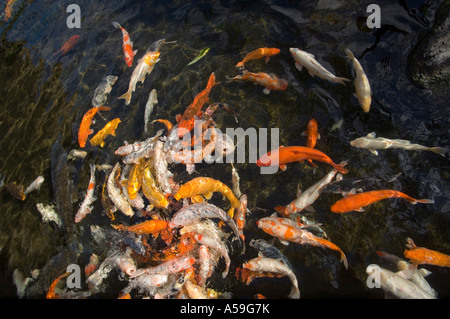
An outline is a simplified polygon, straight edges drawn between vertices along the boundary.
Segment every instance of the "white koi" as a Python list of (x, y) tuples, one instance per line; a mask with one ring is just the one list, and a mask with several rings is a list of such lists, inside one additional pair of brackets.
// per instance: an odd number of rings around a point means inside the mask
[(409, 141), (400, 139), (389, 139), (381, 137), (376, 138), (376, 132), (371, 132), (367, 136), (354, 139), (350, 143), (351, 146), (359, 148), (364, 148), (369, 150), (373, 155), (378, 155), (377, 150), (393, 148), (397, 148), (401, 149), (419, 151), (430, 151), (443, 156), (450, 150), (442, 147), (428, 147), (421, 145), (417, 144), (413, 144)]
[(314, 55), (296, 48), (290, 48), (289, 50), (295, 61), (295, 66), (300, 72), (304, 66), (312, 77), (317, 76), (322, 79), (327, 80), (331, 82), (338, 83), (345, 85), (345, 82), (350, 82), (350, 80), (346, 78), (342, 77), (337, 77), (333, 74), (324, 68), (320, 63), (315, 60)]
[(224, 244), (222, 240), (217, 240), (217, 238), (210, 236), (206, 234), (195, 234), (194, 237), (197, 242), (201, 244), (205, 245), (210, 248), (217, 251), (224, 257), (226, 265), (226, 269), (222, 272), (222, 277), (224, 278), (227, 276), (231, 262), (231, 260), (228, 253), (228, 249), (226, 245)]
[(87, 214), (91, 213), (92, 209), (93, 209), (92, 205), (96, 198), (94, 195), (95, 185), (95, 173), (96, 167), (94, 164), (90, 163), (90, 179), (87, 191), (84, 199), (80, 207), (75, 216), (75, 222), (77, 223), (84, 219)]
[(352, 60), (356, 75), (354, 83), (356, 92), (356, 96), (364, 112), (369, 112), (371, 103), (371, 97), (372, 93), (369, 81), (361, 65), (352, 52), (348, 49), (346, 49), (345, 52), (350, 60)]
[(158, 140), (155, 145), (154, 150), (153, 156), (151, 158), (151, 164), (152, 164), (156, 179), (160, 187), (165, 194), (171, 194), (172, 192), (171, 182), (170, 179), (173, 175), (168, 168), (168, 164), (166, 159), (167, 153), (163, 150), (164, 144), (162, 141)]
[(93, 107), (97, 107), (104, 106), (107, 101), (107, 95), (111, 92), (112, 88), (112, 87), (115, 83), (117, 81), (118, 77), (113, 75), (110, 75), (105, 77), (95, 90), (94, 93), (94, 98), (93, 96), (92, 103)]
[(26, 189), (24, 192), (25, 195), (27, 195), (32, 192), (36, 190), (39, 190), (41, 186), (44, 181), (44, 177), (42, 176), (38, 176)]
[(204, 286), (206, 282), (206, 281), (212, 274), (214, 266), (215, 263), (213, 263), (212, 256), (208, 248), (209, 247), (205, 245), (201, 245), (198, 250), (199, 258), (199, 266), (198, 279), (197, 281), (200, 286)]
[(116, 173), (120, 166), (120, 164), (116, 163), (108, 178), (107, 183), (108, 196), (117, 208), (125, 215), (130, 217), (134, 215), (134, 211), (128, 202), (126, 196), (121, 193), (119, 189), (115, 185), (115, 177)]
[[(291, 214), (296, 213), (308, 208), (311, 208), (311, 206), (317, 199), (322, 193), (322, 189), (332, 181), (338, 171), (334, 169), (331, 171), (315, 184), (311, 186), (305, 191), (300, 194), (300, 196), (286, 206), (285, 207), (279, 206), (275, 207), (276, 211), (285, 216), (289, 216)], [(339, 165), (345, 166), (346, 162), (343, 162)]]
[(62, 227), (62, 221), (59, 215), (56, 213), (54, 205), (48, 205), (41, 203), (37, 203), (36, 206), (42, 217), (42, 220), (45, 222), (53, 221), (54, 222), (60, 227)]
[(172, 259), (161, 264), (156, 266), (140, 269), (136, 270), (133, 275), (130, 276), (130, 278), (134, 278), (141, 275), (145, 273), (150, 274), (174, 274), (185, 270), (191, 268), (195, 261), (194, 257), (188, 256), (183, 256), (181, 257)]
[(243, 268), (258, 272), (266, 272), (278, 274), (283, 276), (287, 276), (291, 281), (293, 286), (289, 295), (289, 298), (294, 299), (300, 299), (300, 292), (298, 287), (298, 283), (296, 275), (282, 262), (276, 259), (269, 258), (263, 257), (257, 257), (248, 261), (243, 264)]
[(157, 104), (158, 102), (156, 89), (152, 89), (150, 93), (149, 94), (148, 100), (145, 107), (144, 116), (144, 130), (147, 134), (147, 126), (150, 115), (152, 113), (154, 106), (154, 104)]

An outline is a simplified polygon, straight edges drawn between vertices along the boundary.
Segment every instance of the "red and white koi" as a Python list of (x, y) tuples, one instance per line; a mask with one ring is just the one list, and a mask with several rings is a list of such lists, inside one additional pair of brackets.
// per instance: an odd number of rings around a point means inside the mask
[(172, 259), (161, 264), (156, 266), (136, 270), (133, 275), (130, 276), (130, 278), (134, 278), (141, 275), (146, 273), (149, 274), (174, 274), (191, 268), (195, 262), (195, 258), (188, 256), (180, 256), (182, 257)]
[(214, 264), (212, 261), (212, 256), (208, 248), (209, 247), (205, 245), (201, 245), (198, 250), (199, 258), (199, 268), (197, 280), (198, 284), (201, 286), (205, 285), (206, 281), (212, 274), (214, 268)]
[(77, 223), (84, 219), (87, 214), (91, 213), (92, 209), (93, 209), (92, 204), (96, 199), (94, 195), (95, 185), (95, 171), (96, 167), (94, 164), (90, 163), (90, 179), (86, 195), (80, 207), (75, 216), (75, 222)]
[(132, 42), (128, 32), (117, 22), (113, 22), (112, 25), (116, 28), (121, 30), (122, 31), (123, 39), (123, 45), (122, 43), (123, 49), (124, 57), (127, 67), (131, 67), (134, 57), (137, 52), (137, 50), (133, 50), (133, 42)]
[(290, 299), (300, 299), (300, 292), (298, 287), (298, 283), (296, 275), (282, 262), (276, 259), (269, 258), (263, 257), (257, 257), (248, 261), (243, 264), (243, 268), (246, 269), (257, 272), (265, 272), (274, 273), (283, 276), (287, 276), (291, 281), (293, 286), (289, 295)]
[[(299, 197), (284, 207), (280, 206), (275, 207), (275, 210), (284, 216), (288, 216), (291, 214), (296, 213), (308, 208), (311, 208), (311, 206), (317, 199), (321, 194), (323, 188), (331, 182), (337, 173), (337, 169), (334, 169), (331, 171), (315, 184), (311, 186), (305, 191), (300, 193)], [(345, 166), (345, 162), (343, 162), (339, 165)]]

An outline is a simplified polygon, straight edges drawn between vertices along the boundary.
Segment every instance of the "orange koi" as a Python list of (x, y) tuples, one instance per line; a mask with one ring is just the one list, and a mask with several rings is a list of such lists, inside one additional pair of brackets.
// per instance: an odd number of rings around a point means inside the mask
[(412, 204), (423, 203), (430, 204), (434, 203), (434, 200), (424, 199), (415, 199), (401, 192), (393, 190), (378, 190), (374, 191), (370, 191), (361, 193), (354, 194), (350, 194), (346, 197), (339, 200), (330, 207), (331, 211), (335, 213), (346, 213), (352, 211), (358, 211), (360, 212), (364, 211), (363, 207), (364, 207), (378, 201), (389, 198), (402, 198), (408, 200)]
[(231, 204), (231, 208), (228, 212), (228, 214), (232, 219), (234, 215), (234, 210), (240, 207), (240, 202), (235, 196), (232, 191), (228, 186), (217, 180), (207, 177), (197, 177), (182, 185), (174, 196), (177, 201), (183, 198), (190, 197), (193, 202), (203, 202), (204, 198), (209, 199), (212, 197), (213, 192), (220, 192), (223, 196), (227, 197)]
[(263, 47), (265, 48), (260, 48), (253, 51), (247, 54), (242, 61), (236, 64), (237, 69), (238, 68), (243, 68), (245, 63), (251, 60), (265, 58), (265, 62), (267, 63), (272, 56), (279, 54), (280, 50), (281, 49), (275, 48), (269, 48)]
[(185, 255), (191, 252), (194, 248), (197, 243), (194, 236), (196, 234), (193, 232), (189, 232), (182, 235), (177, 243), (164, 249), (164, 250), (157, 252), (152, 253), (152, 260), (159, 261), (165, 261), (180, 257), (180, 256)]
[(434, 265), (444, 267), (450, 267), (450, 256), (439, 252), (422, 247), (417, 247), (411, 238), (408, 238), (406, 247), (409, 248), (404, 251), (404, 256), (409, 259), (414, 265), (425, 264)]
[(346, 164), (337, 164), (332, 161), (330, 157), (318, 150), (309, 147), (295, 146), (280, 146), (278, 149), (270, 151), (259, 158), (256, 163), (259, 167), (264, 166), (272, 166), (279, 165), (280, 169), (284, 171), (287, 167), (285, 164), (295, 162), (302, 162), (308, 159), (314, 160), (326, 163), (332, 166), (340, 172), (345, 174), (349, 171), (343, 167)]
[(188, 106), (182, 116), (177, 115), (177, 120), (178, 124), (177, 133), (178, 137), (182, 137), (185, 134), (193, 129), (194, 127), (195, 116), (200, 117), (201, 115), (201, 110), (205, 102), (207, 102), (212, 87), (216, 85), (215, 78), (215, 74), (216, 73), (212, 72), (208, 81), (206, 88), (199, 93), (194, 99), (192, 103)]
[(339, 252), (341, 256), (340, 261), (344, 263), (344, 265), (348, 270), (348, 263), (344, 252), (335, 244), (325, 239), (320, 238), (305, 230), (299, 227), (295, 221), (286, 218), (274, 217), (266, 217), (257, 221), (256, 223), (258, 227), (268, 234), (278, 238), (281, 242), (287, 241), (302, 244), (308, 244), (328, 248)]
[(94, 107), (88, 110), (84, 115), (81, 121), (80, 126), (78, 133), (78, 140), (80, 147), (84, 148), (86, 144), (89, 135), (93, 133), (93, 131), (90, 127), (93, 119), (95, 115), (98, 111), (107, 111), (111, 109), (110, 107), (101, 106), (99, 107)]
[(123, 49), (124, 57), (127, 67), (131, 67), (134, 57), (137, 52), (137, 50), (133, 50), (133, 43), (130, 38), (129, 34), (119, 23), (115, 22), (112, 23), (114, 27), (121, 30), (122, 31), (123, 39), (123, 45), (122, 43)]
[(6, 4), (4, 16), (4, 21), (7, 22), (12, 15), (12, 11), (15, 0), (8, 0), (7, 4)]
[(143, 170), (141, 177), (141, 183), (143, 192), (145, 197), (149, 200), (151, 204), (157, 207), (164, 208), (168, 208), (169, 202), (163, 193), (159, 189), (150, 169), (150, 165), (146, 165)]
[(157, 119), (153, 121), (152, 122), (152, 123), (157, 122), (159, 122), (165, 125), (167, 130), (168, 130), (169, 133), (172, 130), (173, 126), (173, 125), (170, 121), (163, 119)]
[(153, 219), (152, 220), (148, 220), (138, 224), (130, 226), (126, 226), (121, 224), (117, 225), (110, 225), (114, 228), (121, 231), (129, 231), (135, 233), (139, 235), (144, 234), (148, 235), (149, 234), (155, 234), (167, 228), (168, 224), (168, 222), (163, 220)]
[(103, 147), (105, 143), (104, 140), (108, 135), (116, 136), (115, 131), (118, 125), (121, 121), (120, 118), (116, 118), (107, 123), (93, 138), (91, 138), (90, 142), (92, 146), (96, 146), (100, 145), (100, 147)]
[(79, 37), (79, 35), (74, 35), (65, 42), (59, 51), (53, 54), (53, 56), (55, 56), (61, 53), (61, 57), (62, 56), (66, 54), (75, 46), (78, 41)]
[(50, 286), (46, 296), (46, 299), (59, 299), (59, 297), (60, 296), (56, 295), (55, 290), (57, 285), (61, 279), (71, 274), (70, 272), (67, 272), (60, 275), (54, 280)]
[(140, 164), (133, 164), (131, 168), (128, 176), (127, 189), (128, 196), (131, 200), (135, 199), (141, 187), (141, 179), (142, 169), (140, 168)]
[[(314, 148), (318, 139), (320, 139), (320, 135), (318, 132), (318, 124), (316, 119), (312, 118), (308, 123), (305, 133), (307, 137), (306, 147)], [(310, 166), (317, 167), (317, 165), (313, 163), (311, 159), (309, 159), (306, 161), (312, 165)]]
[(226, 77), (228, 82), (235, 81), (249, 81), (265, 87), (263, 91), (265, 94), (269, 94), (271, 90), (280, 90), (282, 91), (286, 89), (289, 83), (284, 79), (279, 78), (273, 74), (270, 75), (264, 72), (254, 73), (244, 70), (242, 75), (238, 75), (232, 78)]

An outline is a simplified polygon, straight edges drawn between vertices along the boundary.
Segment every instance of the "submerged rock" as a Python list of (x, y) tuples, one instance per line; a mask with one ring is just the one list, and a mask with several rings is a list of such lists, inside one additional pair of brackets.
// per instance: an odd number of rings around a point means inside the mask
[(408, 75), (411, 81), (427, 89), (440, 90), (449, 90), (450, 80), (450, 0), (447, 0), (442, 3), (437, 12), (434, 25), (430, 31), (421, 39), (411, 52), (408, 58), (408, 65), (407, 69)]

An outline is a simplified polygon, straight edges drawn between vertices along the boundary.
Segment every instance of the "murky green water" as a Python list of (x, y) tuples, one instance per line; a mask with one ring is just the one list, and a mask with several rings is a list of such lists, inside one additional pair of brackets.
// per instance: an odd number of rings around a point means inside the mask
[[(402, 257), (406, 237), (412, 237), (417, 245), (449, 254), (450, 198), (448, 158), (430, 152), (382, 151), (378, 157), (350, 146), (348, 141), (374, 131), (379, 136), (406, 139), (422, 145), (449, 147), (448, 93), (437, 94), (413, 86), (405, 75), (406, 58), (420, 36), (431, 27), (439, 1), (378, 1), (382, 11), (382, 28), (370, 30), (364, 25), (367, 5), (374, 1), (243, 1), (139, 1), (79, 2), (82, 18), (81, 29), (67, 29), (66, 3), (50, 1), (25, 1), (15, 0), (12, 18), (0, 24), (2, 39), (0, 50), (1, 106), (0, 115), (0, 171), (5, 181), (28, 185), (40, 174), (46, 178), (40, 191), (30, 194), (22, 203), (5, 191), (1, 191), (0, 256), (0, 297), (16, 297), (11, 273), (17, 268), (27, 277), (33, 269), (42, 269), (50, 258), (60, 253), (61, 258), (44, 269), (48, 274), (42, 285), (62, 274), (69, 261), (85, 265), (92, 251), (99, 249), (92, 241), (89, 225), (108, 227), (110, 222), (104, 213), (100, 201), (96, 201), (94, 212), (79, 225), (70, 225), (62, 232), (53, 224), (43, 223), (35, 205), (40, 202), (60, 204), (68, 221), (83, 199), (89, 178), (89, 162), (113, 164), (120, 159), (113, 152), (126, 141), (133, 142), (154, 135), (161, 126), (149, 124), (149, 135), (144, 134), (144, 109), (150, 89), (158, 90), (158, 102), (151, 117), (175, 121), (176, 114), (181, 113), (204, 87), (212, 71), (221, 83), (211, 90), (210, 102), (225, 102), (239, 114), (239, 124), (229, 112), (221, 111), (213, 117), (222, 132), (228, 127), (280, 128), (280, 145), (305, 145), (305, 137), (301, 135), (311, 117), (317, 118), (321, 137), (316, 147), (327, 154), (336, 162), (348, 160), (348, 177), (391, 178), (401, 172), (400, 177), (386, 187), (405, 192), (415, 198), (434, 198), (434, 205), (413, 205), (401, 200), (387, 200), (371, 206), (364, 213), (334, 214), (328, 209), (341, 195), (323, 194), (314, 205), (316, 212), (304, 215), (321, 223), (330, 239), (346, 253), (350, 267), (346, 271), (334, 253), (317, 247), (276, 244), (295, 266), (302, 296), (308, 298), (345, 297), (349, 298), (384, 297), (380, 290), (366, 288), (366, 267), (371, 263), (382, 263), (375, 253), (379, 249)], [(236, 164), (241, 180), (241, 191), (248, 195), (251, 214), (247, 220), (246, 237), (271, 239), (254, 224), (258, 219), (271, 214), (274, 206), (287, 204), (295, 198), (298, 185), (305, 190), (330, 170), (326, 164), (315, 170), (304, 164), (291, 164), (285, 172), (262, 176), (255, 163)], [(92, 127), (96, 132), (108, 121), (119, 116), (122, 120), (114, 138), (109, 138), (104, 148), (87, 147), (89, 154), (84, 160), (64, 161), (64, 154), (78, 147), (77, 132), (82, 116), (90, 108), (94, 90), (103, 78), (111, 73), (119, 77), (110, 94), (109, 104), (111, 111), (103, 113)], [(289, 52), (291, 46), (313, 53), (318, 61), (338, 75), (353, 78), (352, 66), (345, 57), (344, 49), (349, 47), (360, 61), (369, 77), (373, 93), (371, 112), (364, 115), (353, 93), (353, 87), (329, 83), (298, 71)], [(130, 34), (139, 59), (149, 46), (158, 39), (176, 40), (177, 44), (161, 48), (161, 59), (143, 85), (139, 84), (129, 106), (114, 98), (126, 92), (133, 68), (127, 68), (123, 60), (121, 33), (110, 24), (117, 20)], [(252, 71), (274, 73), (288, 80), (290, 85), (286, 91), (263, 94), (262, 87), (246, 83), (227, 83), (224, 77), (237, 75), (235, 65), (247, 53), (264, 46), (281, 48), (281, 53), (266, 63), (254, 60), (247, 65)], [(258, 291), (270, 298), (285, 298), (290, 286), (282, 278), (277, 294), (270, 289), (272, 281), (259, 280), (247, 287), (230, 274), (226, 282), (216, 281), (217, 287), (222, 285), (237, 298), (250, 298)], [(231, 165), (225, 164), (197, 165), (197, 173), (189, 176), (182, 165), (170, 166), (177, 182), (183, 183), (197, 176), (210, 176), (231, 186)], [(450, 297), (449, 269), (427, 266), (434, 273), (427, 278), (442, 299)], [(80, 34), (80, 41), (68, 55), (56, 58), (52, 55), (74, 34)], [(232, 268), (257, 255), (249, 248), (246, 256), (233, 256)], [(194, 65), (186, 66), (205, 47), (211, 48), (208, 54)], [(227, 209), (228, 203), (215, 195), (212, 202)], [(81, 243), (80, 251), (66, 249), (70, 243)], [(115, 298), (121, 289), (113, 289), (104, 297)], [(41, 289), (36, 288), (29, 297), (43, 297)], [(97, 173), (98, 185), (103, 184), (105, 173)], [(331, 127), (342, 119), (343, 123), (339, 129), (331, 131)]]

